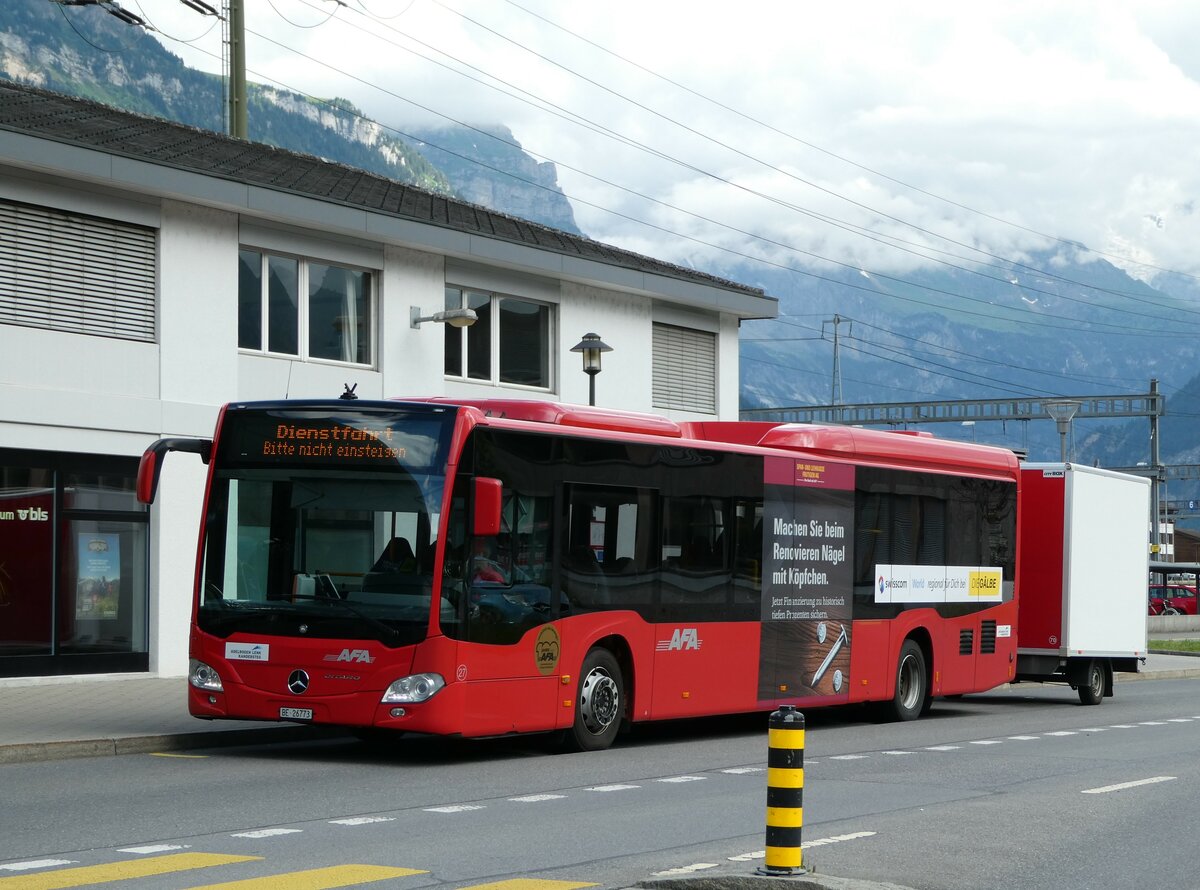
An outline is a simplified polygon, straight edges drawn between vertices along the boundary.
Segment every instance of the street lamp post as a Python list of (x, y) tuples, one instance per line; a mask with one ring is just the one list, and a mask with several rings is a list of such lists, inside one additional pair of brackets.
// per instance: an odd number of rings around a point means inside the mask
[(570, 351), (581, 353), (584, 373), (589, 376), (589, 406), (595, 406), (595, 377), (601, 370), (601, 357), (603, 353), (612, 351), (612, 347), (604, 343), (596, 333), (586, 333), (580, 342), (570, 349)]
[(1044, 402), (1043, 405), (1047, 412), (1056, 422), (1060, 436), (1061, 452), (1061, 462), (1067, 463), (1067, 435), (1070, 429), (1070, 424), (1082, 404), (1078, 400), (1063, 399)]

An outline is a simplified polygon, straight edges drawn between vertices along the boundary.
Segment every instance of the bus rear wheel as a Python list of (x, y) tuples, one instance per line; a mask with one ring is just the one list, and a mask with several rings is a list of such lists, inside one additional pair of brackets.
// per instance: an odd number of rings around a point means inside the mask
[(595, 648), (588, 653), (581, 668), (574, 723), (567, 737), (568, 746), (577, 751), (601, 750), (611, 746), (619, 731), (624, 710), (624, 689), (620, 666), (611, 652), (602, 648)]
[(902, 646), (898, 660), (894, 692), (892, 700), (886, 703), (886, 716), (892, 720), (899, 721), (907, 721), (915, 719), (927, 709), (928, 692), (927, 669), (924, 655), (919, 645), (909, 638)]

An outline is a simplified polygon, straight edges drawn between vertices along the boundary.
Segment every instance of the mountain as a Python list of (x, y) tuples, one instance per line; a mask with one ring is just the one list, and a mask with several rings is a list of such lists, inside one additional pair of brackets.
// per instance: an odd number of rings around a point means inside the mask
[[(962, 261), (895, 274), (833, 266), (790, 269), (745, 261), (701, 270), (762, 288), (780, 300), (781, 319), (743, 323), (740, 368), (743, 407), (828, 404), (834, 400), (835, 331), (842, 403), (873, 403), (1021, 397), (1128, 395), (1145, 393), (1156, 378), (1168, 402), (1160, 433), (1160, 453), (1166, 463), (1200, 464), (1200, 312), (1200, 287), (1194, 277), (1159, 272), (1150, 285), (1073, 245), (1059, 245), (1017, 263), (970, 264)], [(504, 125), (393, 128), (369, 119), (345, 99), (309, 97), (252, 84), (248, 97), (251, 138), (375, 172), (579, 235), (570, 204), (558, 187), (555, 166), (529, 157)], [(0, 76), (217, 131), (225, 130), (221, 79), (190, 69), (140, 28), (127, 26), (96, 6), (66, 8), (43, 0), (6, 0), (0, 8)], [(1072, 425), (1074, 458), (1107, 466), (1131, 466), (1149, 459), (1148, 420), (1078, 420)], [(1025, 449), (1034, 460), (1057, 460), (1060, 442), (1054, 423), (1045, 421), (928, 426), (938, 434)], [(1200, 496), (1200, 486), (1172, 485), (1171, 498)]]
[[(380, 174), (575, 234), (580, 234), (570, 205), (558, 186), (555, 167), (527, 156), (509, 131), (501, 127), (473, 129), (455, 125), (412, 138), (370, 119), (345, 99), (308, 97), (262, 85), (248, 84), (247, 107), (249, 138)], [(98, 6), (66, 7), (43, 0), (5, 0), (0, 15), (0, 77), (87, 98), (141, 114), (156, 116), (204, 129), (226, 131), (222, 79), (189, 68), (142, 29), (126, 25)]]
[[(828, 405), (834, 401), (835, 329), (842, 404), (1026, 397), (1140, 395), (1148, 392), (1153, 378), (1166, 396), (1168, 414), (1160, 422), (1160, 454), (1165, 463), (1200, 464), (1200, 321), (1200, 304), (1185, 291), (1177, 296), (1161, 291), (1076, 248), (1064, 247), (1034, 255), (1022, 263), (927, 268), (888, 275), (846, 268), (792, 271), (741, 264), (712, 272), (765, 288), (780, 299), (781, 318), (743, 323), (741, 334), (742, 407)], [(1072, 454), (1081, 462), (1130, 467), (1149, 459), (1149, 420), (1076, 420), (1072, 426)], [(1047, 417), (1044, 421), (925, 425), (937, 435), (997, 444), (1026, 451), (1033, 460), (1058, 460), (1061, 442), (1055, 424)]]

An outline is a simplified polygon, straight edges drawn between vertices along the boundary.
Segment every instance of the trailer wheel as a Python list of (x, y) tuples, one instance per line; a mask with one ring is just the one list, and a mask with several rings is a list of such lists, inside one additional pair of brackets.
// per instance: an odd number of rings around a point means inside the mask
[(581, 668), (574, 722), (566, 740), (570, 748), (579, 751), (601, 750), (610, 747), (619, 731), (624, 709), (623, 681), (619, 664), (611, 652), (602, 648), (595, 648), (588, 653)]
[(916, 642), (910, 639), (905, 641), (900, 651), (893, 698), (886, 706), (886, 714), (890, 719), (898, 721), (907, 721), (915, 719), (925, 711), (928, 697), (927, 684), (927, 671), (923, 652)]
[(1105, 672), (1102, 662), (1098, 659), (1091, 659), (1087, 663), (1082, 677), (1082, 681), (1078, 687), (1078, 694), (1082, 705), (1100, 705), (1103, 699), (1105, 687)]

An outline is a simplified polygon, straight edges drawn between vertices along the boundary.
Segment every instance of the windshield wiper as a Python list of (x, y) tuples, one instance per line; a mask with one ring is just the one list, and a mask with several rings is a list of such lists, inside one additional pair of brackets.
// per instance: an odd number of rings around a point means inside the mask
[(344, 610), (354, 616), (361, 619), (377, 630), (391, 639), (398, 640), (400, 636), (400, 631), (360, 609), (338, 596), (331, 597), (323, 595), (295, 595), (292, 600), (299, 602), (304, 601), (339, 606)]

